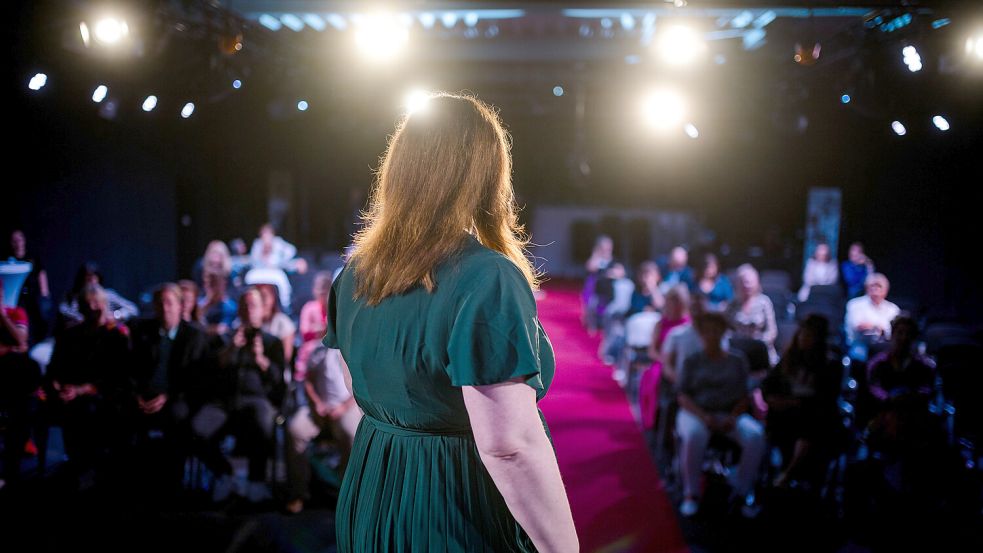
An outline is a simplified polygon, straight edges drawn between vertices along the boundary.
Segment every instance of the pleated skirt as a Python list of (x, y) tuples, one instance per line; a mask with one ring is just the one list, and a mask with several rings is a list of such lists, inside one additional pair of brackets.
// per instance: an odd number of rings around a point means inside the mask
[(365, 416), (358, 429), (339, 497), (336, 519), (337, 551), (344, 553), (380, 552), (534, 552), (535, 548), (528, 536), (514, 518), (480, 459), (473, 437), (468, 433), (435, 433), (396, 426)]

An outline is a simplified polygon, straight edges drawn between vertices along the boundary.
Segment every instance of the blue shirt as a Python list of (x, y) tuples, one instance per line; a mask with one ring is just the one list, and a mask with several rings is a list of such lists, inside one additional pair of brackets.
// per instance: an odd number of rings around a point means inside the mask
[(842, 262), (840, 273), (847, 290), (848, 297), (855, 297), (860, 295), (864, 290), (865, 281), (868, 275), (868, 268), (866, 264), (855, 264), (847, 260)]
[(704, 293), (702, 289), (698, 289), (698, 293), (702, 296), (706, 298), (708, 306), (713, 310), (717, 310), (725, 306), (723, 304), (731, 302), (734, 297), (734, 291), (727, 275), (719, 274), (715, 282), (714, 286), (709, 293)]

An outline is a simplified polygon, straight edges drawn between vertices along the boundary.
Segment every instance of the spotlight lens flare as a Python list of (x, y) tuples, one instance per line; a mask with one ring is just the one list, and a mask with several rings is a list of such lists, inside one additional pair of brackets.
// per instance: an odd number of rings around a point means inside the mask
[(107, 44), (115, 44), (119, 42), (127, 36), (129, 31), (126, 22), (114, 17), (106, 17), (97, 22), (95, 26), (95, 37), (101, 42)]
[(407, 115), (411, 115), (425, 109), (429, 101), (432, 97), (431, 93), (423, 89), (414, 89), (406, 94), (404, 100), (404, 104)]
[(99, 85), (94, 91), (92, 95), (92, 101), (96, 103), (101, 103), (105, 99), (108, 94), (108, 87), (104, 85)]
[(651, 94), (646, 100), (644, 108), (647, 119), (656, 128), (664, 130), (678, 126), (686, 114), (686, 103), (683, 97), (677, 92), (670, 90), (660, 90)]
[(28, 86), (30, 90), (37, 91), (44, 87), (47, 81), (47, 75), (43, 73), (37, 73), (30, 81)]
[(156, 107), (158, 100), (155, 95), (149, 95), (145, 100), (142, 105), (143, 111), (148, 112), (152, 111)]
[(663, 31), (657, 38), (656, 44), (659, 55), (667, 64), (678, 66), (690, 64), (705, 50), (706, 45), (702, 37), (692, 28), (681, 26), (672, 26)]
[(890, 124), (893, 130), (898, 136), (903, 136), (907, 133), (905, 126), (899, 121), (894, 121)]
[(190, 117), (194, 113), (195, 109), (195, 104), (189, 101), (182, 109), (181, 113), (181, 117), (186, 119)]
[(903, 48), (902, 52), (903, 56), (903, 60), (911, 72), (916, 72), (922, 69), (923, 66), (921, 58), (915, 47), (910, 45)]
[(687, 123), (684, 128), (685, 132), (689, 137), (693, 139), (697, 139), (700, 134), (698, 129), (691, 123)]
[(948, 121), (944, 117), (940, 115), (935, 115), (932, 120), (934, 124), (939, 130), (943, 131), (947, 131), (950, 129), (950, 125)]
[(359, 24), (356, 30), (355, 37), (357, 46), (367, 57), (377, 60), (385, 60), (394, 58), (405, 47), (408, 40), (408, 30), (394, 15), (384, 14), (367, 15)]

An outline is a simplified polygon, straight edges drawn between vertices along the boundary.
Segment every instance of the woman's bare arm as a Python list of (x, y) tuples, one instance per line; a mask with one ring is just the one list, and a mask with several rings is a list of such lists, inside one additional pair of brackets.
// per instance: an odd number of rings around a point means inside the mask
[(540, 552), (575, 552), (580, 550), (570, 508), (553, 450), (541, 422), (536, 404), (536, 390), (518, 380), (484, 386), (466, 386), (462, 388), (477, 447), (482, 460), (513, 515), (530, 537)]

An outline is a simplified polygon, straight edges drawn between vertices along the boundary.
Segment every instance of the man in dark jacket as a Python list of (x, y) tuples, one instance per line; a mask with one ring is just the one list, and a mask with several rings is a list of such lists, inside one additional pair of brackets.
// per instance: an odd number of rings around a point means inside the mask
[(209, 349), (205, 334), (194, 326), (182, 320), (182, 296), (180, 288), (176, 284), (166, 283), (154, 292), (155, 318), (143, 321), (135, 327), (132, 338), (133, 352), (129, 378), (131, 389), (124, 409), (132, 423), (133, 439), (142, 452), (151, 454), (147, 459), (160, 462), (167, 484), (179, 484), (183, 460), (187, 452), (188, 427), (191, 413), (201, 405), (209, 371)]

